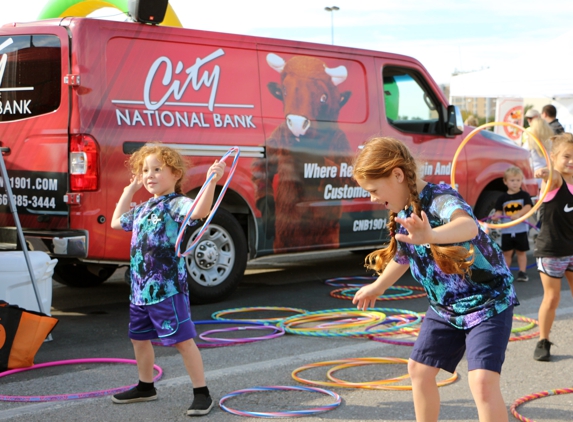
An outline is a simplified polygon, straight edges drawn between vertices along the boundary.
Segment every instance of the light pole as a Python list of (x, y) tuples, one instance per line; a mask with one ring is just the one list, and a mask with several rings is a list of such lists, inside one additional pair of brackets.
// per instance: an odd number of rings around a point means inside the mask
[(325, 7), (325, 9), (326, 11), (331, 13), (331, 42), (334, 46), (334, 33), (333, 16), (333, 12), (336, 11), (340, 10), (340, 8), (336, 6), (331, 6), (333, 7)]

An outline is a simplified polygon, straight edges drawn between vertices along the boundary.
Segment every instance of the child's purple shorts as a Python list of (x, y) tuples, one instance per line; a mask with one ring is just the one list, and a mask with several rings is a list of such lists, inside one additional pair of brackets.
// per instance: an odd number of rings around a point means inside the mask
[(426, 313), (419, 335), (414, 345), (410, 358), (415, 361), (433, 367), (440, 368), (453, 373), (465, 352), (468, 363), (468, 370), (484, 369), (500, 373), (503, 364), (512, 326), (513, 306), (511, 306), (501, 313), (469, 329), (459, 329), (454, 327), (441, 317), (430, 307)]
[(151, 340), (159, 338), (164, 345), (173, 345), (193, 338), (197, 335), (194, 324), (191, 319), (189, 303), (187, 295), (179, 293), (156, 304), (150, 305), (138, 305), (130, 304), (130, 313), (129, 338), (136, 340)]

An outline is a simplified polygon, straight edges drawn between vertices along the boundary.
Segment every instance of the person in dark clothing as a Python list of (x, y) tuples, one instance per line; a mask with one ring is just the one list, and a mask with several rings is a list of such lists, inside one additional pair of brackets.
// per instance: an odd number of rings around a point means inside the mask
[(565, 132), (564, 128), (561, 124), (556, 117), (557, 113), (555, 106), (549, 104), (542, 107), (541, 117), (545, 119), (553, 130), (556, 136)]

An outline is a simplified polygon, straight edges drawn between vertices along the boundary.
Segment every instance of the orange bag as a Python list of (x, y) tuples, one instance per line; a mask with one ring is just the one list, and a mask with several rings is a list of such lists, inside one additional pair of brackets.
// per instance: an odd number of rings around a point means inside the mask
[(58, 320), (43, 313), (27, 310), (0, 300), (0, 372), (17, 368), (29, 367), (33, 365), (35, 356), (43, 342), (57, 324)]

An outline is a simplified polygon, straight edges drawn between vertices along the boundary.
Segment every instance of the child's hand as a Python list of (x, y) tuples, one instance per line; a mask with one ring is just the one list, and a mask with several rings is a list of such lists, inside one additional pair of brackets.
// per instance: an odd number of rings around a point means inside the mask
[(128, 190), (132, 192), (130, 193), (134, 193), (136, 192), (141, 188), (143, 184), (141, 175), (132, 175), (130, 180), (130, 184), (123, 190)]
[(413, 213), (410, 217), (404, 219), (396, 217), (395, 221), (402, 225), (407, 230), (408, 234), (396, 234), (395, 236), (396, 240), (412, 244), (423, 244), (432, 243), (433, 232), (426, 214), (423, 210), (421, 214), (422, 219)]
[(214, 164), (210, 167), (207, 173), (207, 180), (212, 174), (214, 175), (212, 181), (215, 183), (221, 179), (223, 175), (226, 166), (225, 162), (220, 162), (217, 160), (215, 160)]
[(366, 310), (371, 307), (375, 307), (377, 297), (384, 293), (384, 291), (381, 292), (376, 290), (374, 285), (366, 285), (359, 289), (356, 293), (352, 301), (353, 304), (357, 305), (357, 309), (362, 310)]
[(546, 180), (549, 176), (549, 172), (548, 168), (540, 168), (535, 171), (534, 176), (536, 178), (540, 178)]

